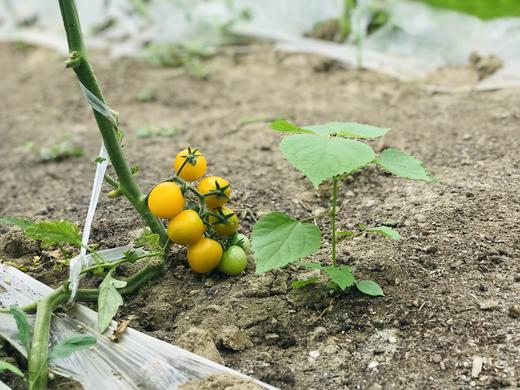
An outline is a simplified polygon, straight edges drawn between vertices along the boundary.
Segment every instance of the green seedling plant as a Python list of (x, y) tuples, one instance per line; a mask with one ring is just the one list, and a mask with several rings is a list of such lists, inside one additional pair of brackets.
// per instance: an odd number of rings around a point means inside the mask
[[(38, 378), (43, 376), (47, 376), (47, 364), (52, 361), (66, 358), (75, 352), (92, 347), (96, 344), (96, 338), (90, 335), (84, 334), (77, 334), (68, 337), (55, 345), (48, 354), (46, 361), (41, 361), (39, 366), (32, 366), (33, 372), (33, 376)], [(18, 306), (11, 306), (10, 312), (16, 323), (19, 339), (28, 356), (30, 355), (32, 334), (32, 330), (27, 317), (23, 311)], [(25, 379), (25, 375), (17, 366), (5, 361), (0, 361), (0, 372), (5, 371), (9, 371)]]
[(35, 144), (31, 141), (27, 142), (24, 146), (26, 150), (37, 155), (38, 161), (45, 163), (54, 161), (58, 162), (72, 158), (78, 158), (84, 156), (84, 151), (82, 147), (76, 145), (72, 145), (69, 139), (66, 138), (49, 146), (44, 147), (37, 149)]
[[(373, 296), (383, 296), (383, 291), (377, 283), (371, 280), (357, 280), (350, 266), (337, 263), (337, 240), (372, 234), (377, 234), (392, 240), (397, 240), (401, 237), (397, 231), (387, 226), (368, 227), (360, 225), (356, 231), (340, 231), (336, 229), (338, 215), (337, 211), (338, 189), (344, 177), (358, 171), (367, 166), (374, 165), (398, 177), (430, 183), (436, 180), (425, 168), (420, 160), (398, 149), (386, 149), (377, 156), (373, 149), (362, 139), (373, 139), (385, 135), (389, 129), (362, 124), (335, 122), (318, 125), (300, 127), (285, 120), (275, 120), (270, 128), (290, 135), (284, 137), (280, 144), (280, 150), (289, 163), (305, 175), (316, 189), (325, 181), (332, 181), (332, 192), (330, 209), (325, 213), (297, 220), (281, 212), (270, 213), (260, 218), (253, 228), (252, 237), (252, 250), (257, 261), (256, 272), (261, 273), (285, 267), (290, 264), (307, 269), (316, 269), (326, 276), (335, 287), (340, 290), (355, 287), (362, 293)], [(311, 221), (323, 217), (330, 217), (331, 254), (329, 264), (299, 262), (304, 258), (313, 254), (322, 246), (322, 237), (319, 228)], [(315, 277), (302, 281), (293, 282), (293, 287), (301, 287), (315, 283), (320, 279)]]
[(144, 125), (136, 130), (136, 136), (139, 138), (152, 138), (157, 137), (168, 138), (172, 138), (181, 133), (182, 129), (172, 126), (164, 126)]

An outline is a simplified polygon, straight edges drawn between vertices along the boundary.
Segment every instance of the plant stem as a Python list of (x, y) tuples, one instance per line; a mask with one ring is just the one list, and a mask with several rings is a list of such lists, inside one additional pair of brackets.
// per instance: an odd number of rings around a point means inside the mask
[(333, 178), (332, 201), (332, 209), (330, 214), (331, 218), (332, 250), (332, 265), (336, 267), (336, 214), (337, 192), (337, 185), (338, 179), (335, 175)]
[[(81, 274), (82, 274), (102, 269), (107, 268), (113, 269), (122, 264), (130, 261), (130, 260), (126, 258), (122, 258), (122, 259), (112, 262), (106, 263), (102, 263), (85, 268), (81, 270)], [(162, 252), (160, 253), (147, 253), (136, 258), (132, 260), (134, 262), (141, 259), (146, 258), (161, 256), (162, 256)]]
[[(161, 256), (157, 256), (139, 271), (127, 279), (127, 285), (124, 287), (118, 290), (122, 296), (129, 295), (135, 292), (147, 282), (156, 278), (163, 273), (164, 260)], [(98, 289), (78, 289), (77, 294), (77, 300), (84, 302), (96, 302), (98, 298), (99, 293)]]
[[(168, 237), (162, 224), (150, 212), (147, 206), (145, 196), (134, 181), (132, 173), (119, 140), (117, 130), (110, 120), (95, 110), (92, 111), (100, 131), (112, 165), (118, 177), (121, 191), (126, 197), (146, 222), (153, 232), (159, 235), (162, 244), (167, 243)], [(103, 95), (91, 65), (88, 60), (84, 44), (79, 20), (74, 0), (59, 0), (60, 7), (70, 52), (69, 63), (74, 70), (80, 82), (93, 94), (100, 100), (105, 103)]]
[(69, 294), (68, 294), (64, 285), (47, 296), (43, 298), (38, 302), (36, 316), (33, 331), (33, 336), (31, 348), (28, 352), (28, 380), (29, 390), (38, 390), (46, 388), (48, 375), (48, 348), (50, 332), (50, 327), (52, 311), (58, 306), (66, 302)]

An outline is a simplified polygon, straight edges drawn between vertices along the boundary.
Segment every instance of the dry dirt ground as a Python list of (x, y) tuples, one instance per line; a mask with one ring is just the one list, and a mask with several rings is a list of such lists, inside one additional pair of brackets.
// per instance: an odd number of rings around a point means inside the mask
[[(404, 83), (377, 73), (325, 66), (315, 57), (274, 53), (268, 46), (254, 46), (240, 54), (218, 56), (207, 65), (213, 70), (208, 80), (197, 80), (176, 69), (157, 68), (144, 61), (111, 59), (99, 53), (92, 58), (110, 105), (120, 112), (129, 160), (142, 168), (137, 178), (145, 190), (171, 173), (172, 156), (188, 144), (201, 148), (209, 162), (209, 172), (229, 178), (234, 190), (234, 206), (242, 217), (242, 231), (249, 233), (256, 217), (275, 209), (302, 218), (325, 207), (331, 195), (326, 184), (316, 193), (307, 180), (283, 159), (277, 147), (281, 136), (267, 129), (267, 120), (284, 116), (302, 125), (337, 120), (364, 122), (393, 128), (377, 148), (390, 146), (406, 149), (424, 160), (441, 182), (433, 185), (404, 181), (371, 168), (345, 180), (340, 189), (340, 228), (385, 222), (396, 225), (403, 239), (394, 243), (381, 238), (365, 238), (339, 244), (339, 262), (353, 265), (358, 276), (374, 279), (382, 285), (387, 296), (375, 299), (352, 292), (336, 297), (320, 287), (292, 290), (289, 283), (303, 271), (292, 269), (256, 276), (251, 265), (244, 277), (196, 276), (187, 268), (183, 249), (174, 249), (164, 275), (128, 299), (118, 318), (132, 318), (132, 327), (172, 343), (195, 347), (203, 338), (216, 345), (219, 357), (228, 366), (284, 389), (428, 389), (517, 388), (520, 384), (520, 242), (518, 223), (520, 216), (520, 96), (518, 90), (446, 94), (427, 92), (421, 84)], [(61, 57), (46, 50), (0, 44), (1, 97), (0, 118), (0, 214), (38, 218), (67, 218), (83, 225), (100, 140), (94, 122), (72, 72), (64, 69)], [(56, 286), (68, 272), (55, 264), (57, 260), (23, 238), (16, 229), (1, 225), (1, 260), (14, 262), (45, 283)], [(101, 199), (91, 240), (107, 248), (127, 243), (130, 232), (142, 223), (125, 200)], [(37, 149), (65, 139), (84, 148), (86, 157), (47, 163), (38, 162)], [(178, 127), (183, 131), (174, 137), (137, 138), (135, 130), (147, 124)], [(483, 359), (482, 371), (472, 378), (473, 360)], [(156, 98), (142, 103), (136, 96), (145, 89)], [(326, 243), (313, 260), (327, 261)], [(327, 239), (325, 220), (319, 223)], [(249, 118), (261, 118), (246, 124)]]

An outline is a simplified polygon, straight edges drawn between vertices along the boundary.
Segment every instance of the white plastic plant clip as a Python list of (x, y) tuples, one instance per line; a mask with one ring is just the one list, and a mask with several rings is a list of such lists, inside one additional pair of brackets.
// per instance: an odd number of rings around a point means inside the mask
[[(80, 254), (72, 259), (70, 263), (69, 280), (71, 293), (69, 303), (73, 302), (75, 298), (77, 290), (79, 286), (80, 274), (83, 267), (93, 264), (93, 257), (86, 255), (92, 224), (99, 198), (105, 174), (109, 163), (108, 154), (104, 145), (102, 143), (99, 155), (101, 161), (97, 163), (91, 195), (82, 237), (82, 246), (80, 250)], [(104, 116), (117, 128), (117, 119), (114, 115), (114, 111), (98, 98), (81, 83), (80, 86), (91, 107)]]

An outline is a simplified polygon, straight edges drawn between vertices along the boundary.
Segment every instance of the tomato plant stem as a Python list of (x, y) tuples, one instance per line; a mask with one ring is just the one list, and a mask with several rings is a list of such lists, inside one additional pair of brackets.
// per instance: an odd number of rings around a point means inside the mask
[[(153, 232), (159, 235), (162, 244), (167, 243), (168, 237), (162, 224), (152, 215), (147, 206), (145, 196), (141, 191), (134, 180), (130, 167), (125, 157), (119, 137), (119, 130), (109, 119), (97, 111), (93, 110), (94, 116), (100, 131), (112, 165), (118, 177), (121, 192), (131, 203), (146, 222)], [(59, 0), (60, 8), (67, 37), (70, 55), (66, 65), (73, 68), (81, 84), (85, 87), (102, 102), (106, 103), (104, 97), (86, 53), (79, 20), (74, 0)]]
[(331, 226), (332, 232), (331, 230), (332, 240), (332, 265), (336, 267), (336, 214), (337, 192), (337, 185), (338, 179), (335, 175), (333, 178), (332, 201), (332, 209), (330, 213), (331, 217)]

